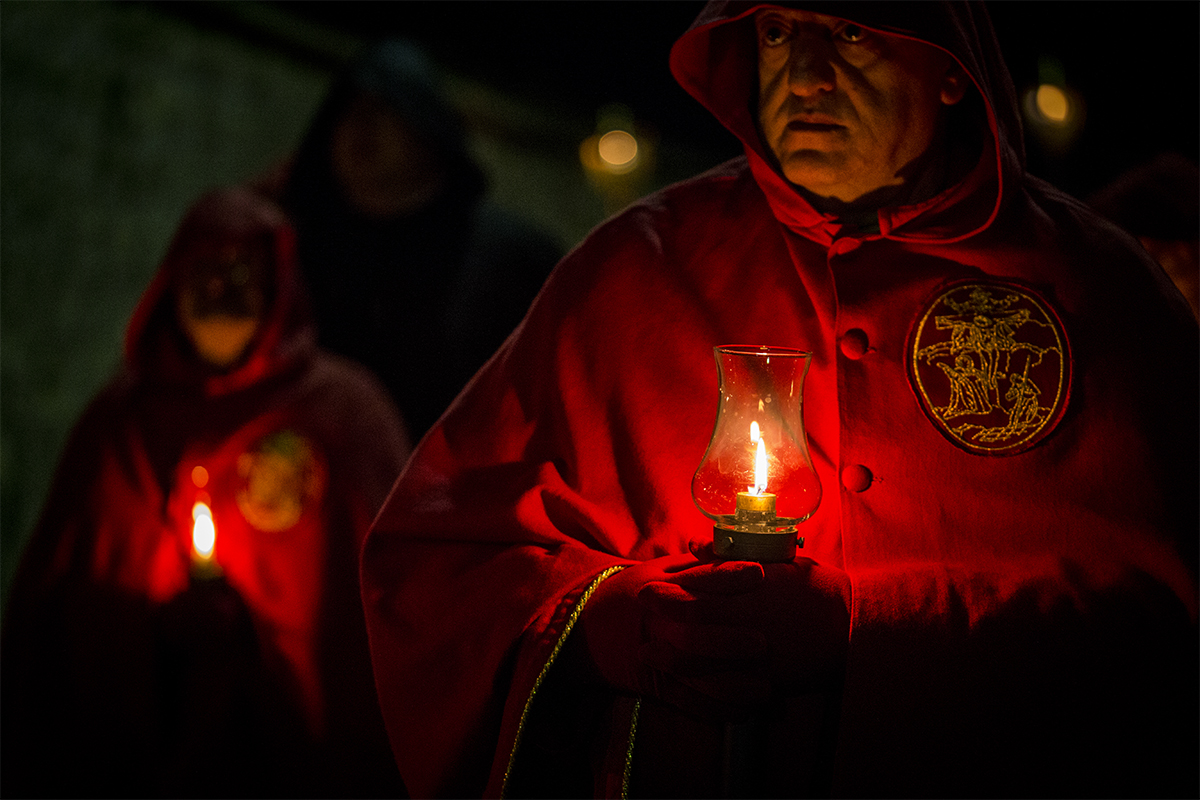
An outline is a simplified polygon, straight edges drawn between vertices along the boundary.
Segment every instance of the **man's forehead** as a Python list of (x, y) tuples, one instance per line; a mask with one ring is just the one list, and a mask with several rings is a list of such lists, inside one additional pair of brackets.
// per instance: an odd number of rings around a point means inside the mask
[(765, 5), (755, 10), (755, 18), (769, 15), (782, 18), (798, 24), (809, 24), (833, 28), (847, 21), (842, 18), (806, 10), (774, 5)]

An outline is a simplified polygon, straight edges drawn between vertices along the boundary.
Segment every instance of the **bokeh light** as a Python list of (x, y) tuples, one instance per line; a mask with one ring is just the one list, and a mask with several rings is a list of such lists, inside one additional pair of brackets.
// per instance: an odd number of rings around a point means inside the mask
[(637, 139), (628, 131), (609, 131), (600, 138), (600, 158), (614, 167), (628, 167), (637, 157)]
[(208, 473), (205, 467), (201, 465), (197, 465), (192, 469), (191, 477), (194, 485), (198, 488), (203, 488), (207, 483), (209, 478)]
[(580, 152), (581, 163), (589, 173), (606, 174), (610, 176), (623, 176), (637, 171), (641, 164), (641, 147), (638, 137), (623, 128), (605, 128), (600, 129), (581, 143)]
[(1053, 123), (1063, 123), (1067, 121), (1071, 113), (1071, 105), (1067, 95), (1062, 89), (1051, 84), (1042, 84), (1036, 91), (1036, 106), (1046, 120)]
[(579, 152), (580, 162), (587, 180), (603, 203), (605, 214), (613, 214), (643, 195), (651, 184), (655, 170), (657, 137), (654, 130), (636, 119), (633, 110), (621, 103), (611, 103), (597, 110), (595, 131), (580, 143)]
[(1054, 158), (1062, 158), (1072, 149), (1083, 131), (1086, 115), (1086, 106), (1082, 94), (1068, 82), (1066, 65), (1056, 57), (1044, 55), (1039, 57), (1037, 68), (1038, 82), (1025, 90), (1022, 97), (1022, 113), (1029, 139), (1041, 152)]
[(623, 130), (612, 130), (602, 135), (598, 142), (598, 152), (602, 161), (614, 168), (626, 168), (632, 166), (638, 155), (638, 144), (636, 138), (628, 132)]

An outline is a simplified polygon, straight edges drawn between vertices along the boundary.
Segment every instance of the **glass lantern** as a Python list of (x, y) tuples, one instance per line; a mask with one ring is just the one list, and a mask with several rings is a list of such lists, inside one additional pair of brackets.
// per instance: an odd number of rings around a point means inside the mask
[(698, 508), (714, 522), (714, 551), (719, 558), (767, 563), (792, 560), (803, 539), (797, 537), (797, 527), (817, 510), (822, 491), (810, 458), (802, 418), (802, 392), (812, 353), (784, 347), (731, 345), (714, 347), (719, 377), (719, 406), (711, 440), (692, 482), (692, 496)]

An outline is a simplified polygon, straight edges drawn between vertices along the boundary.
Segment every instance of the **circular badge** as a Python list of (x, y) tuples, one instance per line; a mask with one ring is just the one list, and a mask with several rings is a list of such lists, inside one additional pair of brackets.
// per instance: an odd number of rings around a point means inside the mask
[(283, 430), (268, 435), (260, 439), (238, 458), (239, 489), (236, 495), (236, 502), (245, 519), (256, 529), (269, 532), (286, 530), (296, 524), (306, 506), (319, 501), (324, 487), (323, 476), (313, 446), (302, 436), (291, 430)]
[(928, 303), (914, 325), (909, 348), (909, 373), (913, 388), (926, 415), (946, 438), (966, 451), (987, 455), (1011, 455), (1029, 448), (1053, 430), (1065, 410), (1070, 386), (1070, 353), (1064, 328), (1051, 306), (1026, 288), (1007, 283), (970, 281), (944, 288)]

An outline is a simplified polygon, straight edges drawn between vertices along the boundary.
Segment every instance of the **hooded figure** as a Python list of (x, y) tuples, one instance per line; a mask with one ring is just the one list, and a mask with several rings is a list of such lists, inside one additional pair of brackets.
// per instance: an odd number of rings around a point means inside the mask
[(1088, 198), (1089, 205), (1133, 235), (1162, 267), (1187, 300), (1194, 314), (1200, 319), (1200, 168), (1194, 160), (1175, 153), (1164, 153), (1150, 161), (1130, 169)]
[(434, 67), (416, 46), (403, 40), (386, 40), (367, 49), (333, 85), (292, 162), (274, 177), (281, 200), (298, 229), (298, 259), (312, 292), (321, 344), (372, 369), (390, 392), (415, 439), (420, 437), (517, 324), (563, 250), (545, 234), (485, 200), (486, 180), (469, 152), (463, 121), (448, 101)]
[[(379, 718), (359, 597), (357, 559), (366, 531), (411, 448), (394, 407), (375, 379), (358, 366), (319, 350), (295, 265), (293, 232), (278, 206), (243, 188), (209, 192), (190, 209), (128, 327), (123, 368), (89, 405), (69, 439), (44, 511), (20, 563), (5, 622), (3, 648), (4, 795), (9, 796), (374, 796), (402, 791)], [(215, 544), (192, 539), (202, 530), (215, 531)]]
[[(810, 4), (806, 10), (711, 2), (670, 53), (675, 78), (744, 143), (744, 155), (645, 199), (599, 227), (559, 264), (520, 327), (418, 447), (371, 530), (363, 554), (363, 592), (381, 702), (400, 772), (416, 796), (1185, 796), (1197, 793), (1197, 332), (1186, 304), (1140, 247), (1085, 206), (1025, 172), (1013, 89), (983, 5), (964, 2)], [(791, 563), (713, 560), (713, 526), (692, 501), (691, 483), (714, 430), (714, 346), (775, 345), (811, 351), (802, 415), (822, 496)], [(882, 56), (897, 70), (927, 69), (930, 83), (896, 80), (892, 89), (934, 108), (929, 144), (867, 191), (820, 186), (819, 149), (859, 124), (844, 101), (868, 85), (838, 82)], [(772, 117), (775, 58), (789, 59), (787, 117)]]

